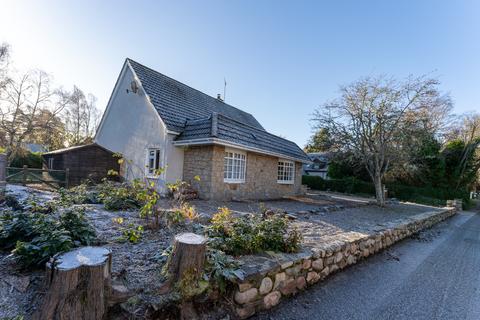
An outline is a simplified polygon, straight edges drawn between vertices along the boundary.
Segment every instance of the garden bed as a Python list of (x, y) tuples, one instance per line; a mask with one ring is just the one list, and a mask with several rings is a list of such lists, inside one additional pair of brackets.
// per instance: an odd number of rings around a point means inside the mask
[[(124, 236), (125, 224), (145, 225), (145, 219), (140, 218), (137, 210), (106, 211), (101, 204), (84, 204), (86, 217), (96, 231), (97, 237), (96, 244), (108, 248), (112, 251), (112, 275), (115, 281), (123, 283), (130, 291), (135, 292), (135, 297), (129, 300), (116, 315), (128, 314), (130, 318), (144, 318), (158, 313), (168, 302), (171, 297), (159, 294), (165, 280), (161, 270), (167, 258), (162, 254), (172, 243), (174, 235), (183, 232), (202, 232), (202, 225), (208, 225), (213, 214), (217, 212), (219, 207), (228, 207), (236, 217), (267, 210), (286, 213), (292, 222), (290, 227), (296, 229), (303, 235), (303, 247), (299, 253), (287, 254), (273, 252), (239, 257), (235, 259), (242, 264), (243, 279), (231, 279), (238, 283), (256, 283), (251, 279), (262, 278), (267, 274), (280, 270), (288, 264), (296, 264), (313, 258), (313, 252), (333, 245), (341, 249), (346, 239), (360, 239), (390, 228), (402, 221), (407, 221), (425, 212), (440, 213), (442, 209), (418, 205), (397, 203), (389, 205), (386, 209), (377, 207), (370, 202), (361, 200), (337, 199), (323, 195), (317, 196), (303, 197), (273, 201), (257, 202), (221, 202), (194, 200), (190, 202), (200, 214), (196, 222), (177, 224), (156, 229), (144, 229), (140, 242), (118, 241)], [(0, 318), (23, 315), (27, 318), (35, 309), (42, 293), (43, 271), (22, 271), (10, 256), (3, 251), (0, 255)], [(34, 196), (37, 202), (48, 201), (55, 197), (54, 193), (34, 190), (30, 188), (8, 185), (8, 192), (21, 202), (27, 202)], [(205, 317), (213, 319), (225, 314), (226, 308), (219, 307), (205, 313)], [(161, 199), (159, 204), (166, 209), (170, 209), (171, 203), (168, 199)], [(116, 222), (120, 218), (126, 222), (122, 224)], [(244, 312), (252, 312), (251, 306)]]

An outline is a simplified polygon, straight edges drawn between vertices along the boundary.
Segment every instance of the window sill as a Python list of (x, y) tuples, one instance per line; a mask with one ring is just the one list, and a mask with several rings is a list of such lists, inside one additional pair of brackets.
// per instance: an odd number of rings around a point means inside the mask
[(224, 183), (233, 184), (241, 184), (245, 183), (245, 180), (232, 180), (224, 179)]
[(277, 183), (280, 184), (284, 184), (293, 185), (294, 183), (294, 181), (287, 181), (277, 180)]

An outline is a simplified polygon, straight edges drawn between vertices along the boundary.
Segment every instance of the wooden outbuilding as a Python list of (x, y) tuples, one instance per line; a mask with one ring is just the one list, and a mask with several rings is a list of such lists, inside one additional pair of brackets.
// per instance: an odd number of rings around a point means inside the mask
[(80, 184), (88, 179), (89, 180), (96, 183), (100, 182), (103, 178), (108, 177), (108, 170), (114, 170), (120, 173), (120, 166), (118, 162), (118, 158), (114, 156), (113, 152), (95, 143), (77, 146), (52, 151), (43, 154), (43, 168), (53, 170), (64, 170), (69, 169), (69, 177), (68, 182), (69, 186), (74, 186)]

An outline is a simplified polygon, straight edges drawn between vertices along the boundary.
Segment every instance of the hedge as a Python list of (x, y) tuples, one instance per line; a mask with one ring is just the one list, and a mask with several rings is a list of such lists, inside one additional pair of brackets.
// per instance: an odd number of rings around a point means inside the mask
[[(438, 206), (444, 206), (449, 199), (461, 198), (468, 207), (469, 200), (469, 193), (465, 191), (454, 191), (449, 188), (419, 187), (387, 183), (386, 186), (389, 197), (399, 199), (399, 200)], [(326, 180), (316, 176), (303, 176), (302, 183), (315, 190), (330, 191), (353, 194), (365, 194), (375, 196), (375, 189), (373, 183), (364, 181), (351, 177), (340, 179), (332, 179)]]
[(26, 165), (30, 168), (42, 168), (42, 157), (40, 152), (27, 152), (23, 154), (19, 154), (14, 157), (8, 166), (13, 167), (20, 168)]

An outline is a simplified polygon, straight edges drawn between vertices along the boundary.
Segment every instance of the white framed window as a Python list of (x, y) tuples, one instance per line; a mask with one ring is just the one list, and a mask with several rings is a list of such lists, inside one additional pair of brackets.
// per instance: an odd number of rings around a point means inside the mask
[(277, 182), (281, 184), (293, 184), (294, 182), (295, 163), (291, 161), (279, 159), (278, 164), (278, 175)]
[(161, 167), (161, 150), (158, 148), (148, 148), (147, 151), (146, 168), (146, 172), (147, 176), (152, 177), (157, 176), (158, 171)]
[(235, 150), (226, 149), (224, 159), (224, 182), (229, 183), (245, 183), (246, 163), (246, 153), (241, 151)]

